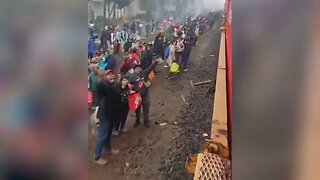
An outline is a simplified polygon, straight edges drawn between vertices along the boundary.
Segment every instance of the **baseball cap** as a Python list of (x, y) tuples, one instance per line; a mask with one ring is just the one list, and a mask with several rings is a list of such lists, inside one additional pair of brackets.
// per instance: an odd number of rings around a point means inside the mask
[(106, 75), (108, 75), (112, 73), (113, 75), (113, 71), (109, 69), (107, 70), (106, 71)]
[(141, 67), (141, 64), (135, 64), (134, 67), (134, 69), (138, 67)]

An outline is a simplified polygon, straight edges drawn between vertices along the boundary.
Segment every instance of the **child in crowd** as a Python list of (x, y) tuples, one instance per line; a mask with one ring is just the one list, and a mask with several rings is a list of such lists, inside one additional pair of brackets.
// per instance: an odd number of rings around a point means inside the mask
[(130, 93), (130, 91), (128, 85), (129, 82), (127, 77), (125, 76), (120, 79), (120, 83), (118, 84), (117, 85), (116, 89), (121, 98), (118, 108), (116, 121), (115, 123), (115, 127), (113, 133), (114, 136), (119, 136), (121, 132), (122, 133), (127, 133), (128, 131), (125, 127), (126, 122), (128, 113), (129, 111), (128, 97)]

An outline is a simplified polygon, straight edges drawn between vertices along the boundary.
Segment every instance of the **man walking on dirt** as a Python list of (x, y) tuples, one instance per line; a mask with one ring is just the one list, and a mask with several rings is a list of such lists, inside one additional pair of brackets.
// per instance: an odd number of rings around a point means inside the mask
[(149, 92), (149, 88), (151, 84), (148, 80), (148, 77), (150, 73), (155, 67), (159, 61), (154, 61), (151, 66), (144, 70), (143, 71), (141, 65), (135, 65), (134, 68), (134, 73), (130, 76), (129, 81), (133, 86), (134, 91), (139, 92), (142, 98), (142, 106), (141, 106), (137, 109), (135, 113), (136, 115), (136, 120), (134, 124), (135, 127), (139, 126), (140, 124), (141, 108), (143, 108), (143, 113), (144, 125), (145, 127), (149, 127), (149, 113), (150, 103)]

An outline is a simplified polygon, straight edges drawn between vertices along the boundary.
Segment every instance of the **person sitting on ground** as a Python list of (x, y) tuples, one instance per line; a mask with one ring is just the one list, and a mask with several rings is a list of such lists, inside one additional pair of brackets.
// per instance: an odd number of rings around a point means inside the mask
[(150, 84), (149, 79), (148, 77), (152, 70), (155, 68), (159, 61), (158, 60), (154, 60), (151, 66), (144, 70), (143, 71), (140, 64), (134, 66), (134, 73), (130, 76), (129, 81), (133, 86), (133, 90), (139, 92), (142, 98), (142, 106), (141, 106), (137, 109), (135, 113), (136, 115), (136, 120), (134, 124), (135, 127), (139, 126), (140, 122), (141, 108), (143, 108), (143, 113), (144, 125), (145, 127), (149, 127), (149, 110), (150, 106), (149, 91)]

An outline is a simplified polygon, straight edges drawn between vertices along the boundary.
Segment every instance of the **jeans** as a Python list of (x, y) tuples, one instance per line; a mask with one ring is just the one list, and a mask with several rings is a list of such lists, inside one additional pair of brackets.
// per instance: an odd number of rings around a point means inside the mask
[(148, 124), (149, 120), (149, 113), (150, 103), (149, 94), (147, 93), (146, 95), (142, 96), (142, 105), (137, 109), (135, 113), (136, 115), (136, 123), (140, 123), (141, 109), (143, 109), (143, 114), (144, 124)]
[(123, 108), (122, 110), (117, 113), (117, 116), (115, 126), (115, 130), (118, 131), (124, 128), (127, 118), (128, 112), (129, 112), (129, 108)]
[(187, 52), (183, 52), (182, 57), (181, 68), (183, 71), (186, 67), (188, 63), (191, 53), (191, 51), (185, 51)]
[(111, 151), (111, 140), (112, 132), (114, 124), (112, 121), (105, 119), (100, 119), (99, 124), (98, 133), (96, 139), (96, 144), (94, 154), (94, 159), (97, 160), (101, 157), (103, 150), (107, 151)]

